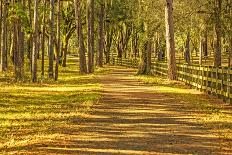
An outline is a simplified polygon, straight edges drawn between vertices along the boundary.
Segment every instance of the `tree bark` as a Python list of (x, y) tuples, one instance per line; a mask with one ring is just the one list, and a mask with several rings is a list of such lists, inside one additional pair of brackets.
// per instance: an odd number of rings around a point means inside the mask
[(146, 69), (146, 73), (147, 75), (151, 74), (151, 62), (152, 48), (152, 42), (150, 37), (147, 43), (147, 56)]
[(50, 0), (50, 29), (49, 44), (49, 61), (48, 76), (49, 78), (53, 78), (54, 74), (53, 68), (54, 52), (54, 34), (55, 36), (54, 29), (54, 0)]
[(99, 40), (98, 45), (98, 65), (99, 67), (103, 67), (103, 58), (104, 42), (104, 13), (105, 9), (104, 7), (104, 3), (102, 4), (101, 2), (100, 6), (99, 17), (99, 37), (98, 42)]
[(204, 40), (202, 36), (203, 35), (200, 35), (200, 39), (199, 52), (199, 65), (202, 65), (203, 57), (203, 48)]
[(203, 50), (204, 56), (204, 57), (208, 57), (208, 34), (207, 29), (204, 34)]
[(2, 46), (2, 21), (3, 7), (3, 1), (1, 0), (0, 3), (0, 63), (1, 65), (1, 60)]
[(165, 52), (164, 53), (165, 50), (165, 49), (162, 43), (164, 39), (163, 35), (161, 34), (159, 34), (158, 41), (158, 46), (157, 51), (158, 49), (158, 61), (163, 61), (165, 56), (165, 53), (164, 55)]
[(61, 40), (60, 26), (61, 22), (61, 4), (60, 0), (58, 0), (57, 5), (58, 5), (58, 9), (56, 10), (58, 10), (57, 17), (57, 42), (56, 46), (57, 44), (56, 53), (56, 58), (55, 73), (55, 81), (59, 80), (58, 79), (59, 67), (59, 58), (61, 46), (60, 44)]
[(7, 71), (7, 11), (8, 9), (7, 4), (7, 0), (3, 0), (3, 7), (2, 22), (3, 23), (2, 28), (2, 38), (1, 42), (2, 40), (1, 57), (1, 64), (0, 68), (1, 66), (0, 70), (3, 71)]
[(215, 27), (214, 49), (214, 66), (217, 67), (221, 66), (221, 37), (222, 33), (221, 26), (222, 22), (221, 24), (221, 14), (222, 0), (215, 0), (215, 13), (214, 11), (215, 17), (215, 22), (214, 29)]
[[(27, 47), (28, 45), (27, 53), (27, 57), (29, 60), (30, 66), (30, 70), (32, 74), (32, 58), (33, 44), (34, 44), (33, 41), (33, 33), (30, 33), (30, 35), (27, 41)], [(28, 8), (29, 20), (29, 24), (32, 28), (33, 26), (33, 20), (32, 22), (33, 18), (32, 20), (33, 13), (31, 7), (32, 3), (31, 0), (28, 0), (27, 2), (28, 4)]]
[(191, 59), (190, 52), (190, 32), (188, 32), (186, 41), (185, 46), (185, 62), (189, 64), (191, 64), (190, 57)]
[(79, 59), (80, 74), (86, 74), (87, 72), (86, 59), (86, 55), (85, 57), (86, 50), (85, 48), (83, 35), (82, 28), (81, 10), (81, 1), (79, 0), (74, 0), (75, 13), (76, 29), (77, 34), (78, 38), (79, 53), (79, 57), (80, 61)]
[(68, 42), (66, 38), (64, 38), (63, 45), (63, 51), (62, 49), (63, 53), (62, 56), (63, 54), (62, 67), (66, 67), (67, 65), (67, 56), (68, 46)]
[(229, 60), (228, 67), (232, 67), (232, 36), (230, 36), (229, 41)]
[(173, 0), (166, 0), (165, 14), (166, 22), (166, 32), (167, 52), (167, 56), (168, 74), (168, 79), (171, 80), (175, 80), (177, 78), (176, 75), (176, 66), (175, 51), (174, 34), (173, 14)]
[(141, 56), (139, 65), (137, 74), (139, 75), (146, 74), (147, 62), (147, 57), (148, 45), (148, 41), (145, 41), (143, 45), (142, 54)]
[(38, 42), (39, 30), (38, 20), (39, 16), (38, 9), (38, 5), (39, 1), (38, 0), (34, 0), (34, 27), (33, 25), (34, 30), (33, 39), (34, 43), (32, 57), (32, 81), (35, 82), (37, 81), (37, 54), (39, 49), (38, 45), (39, 46)]
[(94, 2), (94, 0), (87, 0), (87, 16), (88, 38), (88, 73), (93, 73), (94, 71), (94, 5), (95, 7)]
[(43, 3), (44, 7), (43, 16), (43, 22), (42, 31), (41, 50), (41, 56), (42, 54), (41, 59), (41, 74), (42, 78), (44, 78), (45, 68), (44, 70), (45, 55), (45, 28), (46, 16), (45, 18), (46, 14), (46, 10), (45, 12), (47, 2), (46, 4), (46, 1), (48, 0), (44, 0)]
[(106, 27), (105, 25), (105, 40), (106, 38), (105, 42), (105, 46), (104, 48), (106, 49), (104, 49), (106, 64), (109, 64), (110, 62), (110, 58), (111, 50), (113, 39), (114, 30), (110, 25), (109, 23), (105, 23)]

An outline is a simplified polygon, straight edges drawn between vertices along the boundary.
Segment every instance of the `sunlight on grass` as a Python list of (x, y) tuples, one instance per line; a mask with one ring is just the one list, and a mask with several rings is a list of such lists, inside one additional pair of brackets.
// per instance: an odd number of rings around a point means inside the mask
[(220, 140), (221, 138), (223, 142), (221, 147), (225, 146), (225, 148), (232, 147), (232, 141), (231, 143), (232, 135), (232, 113), (229, 108), (228, 110), (226, 109), (227, 105), (220, 100), (215, 98), (216, 97), (206, 95), (206, 94), (194, 89), (192, 89), (188, 86), (181, 82), (175, 81), (170, 81), (162, 77), (154, 76), (134, 76), (138, 81), (144, 84), (149, 85), (154, 87), (154, 92), (159, 93), (165, 94), (175, 99), (176, 103), (181, 103), (186, 106), (186, 109), (193, 109), (196, 114), (195, 117), (199, 122), (204, 124), (207, 127), (212, 128), (213, 131)]
[[(102, 88), (100, 84), (96, 82), (94, 73), (93, 75), (79, 75), (76, 59), (71, 58), (66, 68), (60, 68), (60, 73), (58, 82), (52, 80), (42, 79), (39, 78), (39, 82), (34, 84), (27, 80), (23, 82), (14, 82), (13, 73), (8, 73), (0, 74), (0, 154), (8, 152), (8, 149), (12, 148), (16, 149), (30, 144), (48, 141), (63, 135), (65, 128), (78, 129), (78, 124), (74, 124), (72, 120), (81, 119), (87, 117), (92, 110), (92, 105), (97, 103), (100, 98), (100, 94), (96, 91)], [(98, 69), (95, 74), (104, 74), (110, 70), (105, 69)]]

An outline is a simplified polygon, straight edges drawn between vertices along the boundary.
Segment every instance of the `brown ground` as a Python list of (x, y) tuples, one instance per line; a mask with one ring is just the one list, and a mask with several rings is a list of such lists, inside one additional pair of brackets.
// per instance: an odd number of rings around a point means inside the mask
[(202, 123), (194, 119), (194, 110), (190, 109), (174, 98), (165, 94), (155, 93), (154, 87), (143, 85), (131, 76), (135, 73), (133, 70), (127, 70), (120, 68), (115, 68), (111, 74), (99, 77), (99, 79), (103, 84), (103, 97), (99, 104), (93, 107), (94, 111), (91, 116), (85, 119), (75, 119), (73, 123), (78, 123), (80, 127), (79, 129), (72, 128), (68, 129), (63, 129), (63, 133), (69, 134), (69, 138), (64, 139), (61, 137), (47, 144), (38, 144), (25, 148), (21, 152), (25, 154), (88, 154), (110, 155), (117, 154), (139, 155), (156, 154), (174, 155), (172, 154), (199, 154), (203, 155), (218, 154), (227, 154), (222, 151), (220, 141), (214, 133)]

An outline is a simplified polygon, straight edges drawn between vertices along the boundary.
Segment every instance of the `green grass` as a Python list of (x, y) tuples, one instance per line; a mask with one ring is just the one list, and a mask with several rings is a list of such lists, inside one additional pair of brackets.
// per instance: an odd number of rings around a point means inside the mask
[(76, 120), (88, 117), (92, 110), (91, 108), (93, 104), (97, 104), (100, 97), (98, 91), (102, 86), (95, 80), (95, 76), (99, 74), (104, 74), (110, 70), (104, 69), (100, 69), (96, 70), (96, 74), (88, 75), (79, 75), (78, 70), (78, 66), (75, 58), (70, 58), (66, 68), (60, 68), (59, 81), (55, 81), (41, 78), (39, 77), (38, 83), (34, 83), (30, 82), (29, 77), (26, 77), (23, 82), (15, 82), (12, 72), (0, 74), (0, 154), (9, 150), (7, 149), (18, 148), (32, 144), (51, 140), (63, 135), (64, 130), (69, 128), (76, 129), (78, 128), (78, 123), (74, 123)]
[(232, 141), (231, 143), (232, 135), (232, 117), (231, 106), (216, 98), (217, 97), (210, 96), (206, 94), (195, 89), (192, 89), (188, 86), (181, 82), (177, 81), (170, 81), (163, 77), (155, 76), (134, 76), (138, 81), (144, 84), (149, 85), (154, 87), (155, 92), (166, 95), (170, 97), (175, 99), (176, 103), (180, 103), (183, 105), (180, 107), (183, 111), (190, 110), (194, 114), (197, 121), (203, 124), (207, 127), (211, 128), (212, 132), (216, 134), (221, 140), (222, 138), (223, 144), (221, 145), (226, 145), (228, 149), (228, 147), (232, 147)]

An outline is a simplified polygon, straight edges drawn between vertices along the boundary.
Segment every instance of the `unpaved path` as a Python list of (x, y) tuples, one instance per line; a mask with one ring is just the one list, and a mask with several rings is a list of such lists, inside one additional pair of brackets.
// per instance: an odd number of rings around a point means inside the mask
[(103, 98), (99, 103), (93, 107), (94, 111), (91, 116), (85, 119), (75, 120), (81, 128), (77, 129), (67, 130), (67, 134), (69, 134), (70, 139), (66, 139), (54, 141), (47, 145), (38, 145), (36, 149), (34, 148), (33, 154), (39, 153), (40, 154), (84, 154), (88, 155), (90, 154), (109, 155), (114, 154), (137, 155), (162, 154), (166, 155), (181, 154), (197, 154), (202, 155), (223, 154), (220, 148), (220, 141), (211, 131), (202, 124), (196, 121), (193, 114), (190, 109), (186, 111), (182, 102), (178, 104), (174, 98), (164, 94), (155, 93), (154, 87), (146, 86), (141, 84), (133, 77), (134, 71), (115, 67), (111, 74), (99, 77), (100, 82), (103, 84)]
[(193, 116), (189, 111), (181, 110), (183, 105), (175, 102), (175, 99), (163, 94), (154, 93), (154, 87), (144, 86), (138, 83), (131, 75), (134, 74), (133, 70), (127, 70), (120, 68), (115, 68), (111, 74), (101, 77), (100, 80), (104, 85), (103, 98), (99, 104), (93, 108), (97, 111), (95, 111), (92, 118), (87, 119), (81, 123), (81, 138), (75, 141), (78, 144), (74, 150), (81, 154), (129, 154), (133, 155), (160, 154), (203, 154), (207, 155), (214, 154), (223, 154), (221, 153), (219, 140), (201, 124), (196, 122)]

